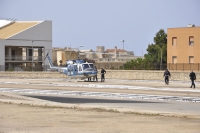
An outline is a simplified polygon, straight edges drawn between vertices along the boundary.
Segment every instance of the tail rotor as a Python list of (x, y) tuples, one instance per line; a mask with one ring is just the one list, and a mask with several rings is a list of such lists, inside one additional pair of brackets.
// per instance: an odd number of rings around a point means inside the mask
[(45, 60), (47, 58), (49, 62), (50, 68), (53, 67), (54, 67), (54, 66), (50, 57), (49, 56), (50, 51), (48, 51), (44, 59)]
[(48, 51), (44, 59), (45, 60), (49, 55), (50, 51)]

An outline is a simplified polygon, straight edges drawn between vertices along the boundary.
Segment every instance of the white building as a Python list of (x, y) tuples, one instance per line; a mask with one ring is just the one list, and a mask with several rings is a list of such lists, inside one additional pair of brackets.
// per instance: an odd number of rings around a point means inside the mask
[[(2, 71), (6, 70), (10, 66), (32, 66), (32, 67), (36, 65), (48, 65), (48, 61), (46, 59), (44, 62), (44, 57), (49, 50), (50, 52), (50, 57), (52, 57), (52, 21), (18, 21), (4, 20), (0, 20), (0, 70)], [(38, 52), (37, 54), (33, 54), (33, 50)], [(24, 50), (26, 54), (22, 54), (24, 53)]]

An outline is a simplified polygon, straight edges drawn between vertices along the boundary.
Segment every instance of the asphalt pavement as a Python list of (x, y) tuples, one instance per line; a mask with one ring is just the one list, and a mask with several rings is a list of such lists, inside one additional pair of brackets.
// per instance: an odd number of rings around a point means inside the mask
[[(43, 101), (43, 104), (47, 104), (53, 103), (53, 105), (59, 104), (59, 106), (63, 106), (74, 107), (74, 106), (84, 108), (97, 108), (110, 109), (118, 111), (126, 111), (157, 114), (168, 115), (185, 116), (195, 118), (200, 118), (200, 87), (199, 89), (200, 83), (196, 81), (196, 88), (194, 89), (189, 88), (190, 82), (174, 81), (170, 81), (170, 85), (165, 85), (163, 81), (141, 80), (125, 80), (107, 79), (106, 82), (86, 82), (80, 81), (72, 82), (66, 81), (66, 79), (11, 79), (13, 80), (7, 79), (1, 79), (0, 84), (0, 94), (6, 95), (11, 97), (22, 97), (19, 101), (14, 103), (21, 103), (23, 102), (22, 98), (27, 104), (27, 99), (31, 97), (31, 101), (37, 101), (38, 99)], [(10, 98), (4, 99), (0, 98), (1, 102), (8, 102)], [(14, 102), (12, 98), (11, 102)]]

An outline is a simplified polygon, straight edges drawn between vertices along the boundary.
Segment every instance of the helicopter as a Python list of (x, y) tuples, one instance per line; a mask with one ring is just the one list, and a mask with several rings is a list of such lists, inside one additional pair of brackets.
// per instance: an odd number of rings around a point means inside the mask
[(85, 64), (83, 60), (69, 60), (66, 62), (66, 66), (64, 67), (60, 67), (54, 66), (51, 59), (49, 55), (49, 54), (48, 52), (45, 58), (45, 59), (47, 58), (49, 63), (50, 69), (47, 70), (52, 71), (57, 71), (63, 74), (66, 74), (67, 76), (67, 78), (72, 79), (78, 79), (85, 80), (87, 78), (95, 77), (97, 74), (97, 72), (95, 68), (90, 66), (93, 65), (94, 67), (94, 64), (92, 63), (85, 62)]

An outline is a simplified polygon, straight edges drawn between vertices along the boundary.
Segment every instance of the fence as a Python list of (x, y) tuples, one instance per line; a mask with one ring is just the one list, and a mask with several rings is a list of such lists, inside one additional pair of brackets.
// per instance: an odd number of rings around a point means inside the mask
[(200, 63), (177, 63), (175, 64), (167, 64), (167, 67), (171, 70), (176, 70), (174, 71), (180, 70), (184, 71), (191, 70), (200, 71)]
[(167, 68), (167, 64), (133, 64), (135, 65), (121, 62), (114, 62), (110, 63), (112, 62), (105, 63), (107, 62), (102, 63), (104, 62), (97, 62), (99, 63), (95, 63), (95, 65), (97, 68), (98, 69), (105, 68), (103, 69), (116, 70), (163, 70)]
[(42, 56), (8, 56), (6, 54), (5, 58), (5, 61), (33, 61), (31, 60), (36, 61), (43, 61), (44, 59), (44, 57)]
[(98, 69), (105, 68), (103, 69), (116, 70), (120, 70), (118, 69), (123, 68), (124, 63), (122, 62), (99, 62), (97, 63), (96, 61), (95, 65), (97, 68)]
[(122, 63), (117, 62), (119, 63), (95, 63), (95, 64), (98, 69), (103, 68), (113, 70), (165, 70), (167, 67), (169, 70), (180, 71), (190, 71), (188, 70), (200, 71), (200, 63), (181, 63), (171, 64), (173, 63), (162, 64), (158, 63), (160, 64), (145, 63), (147, 64), (132, 64), (126, 63), (120, 62)]
[[(96, 65), (97, 69), (99, 69), (103, 68), (109, 70), (165, 70), (167, 67), (169, 70), (178, 71), (188, 71), (192, 70), (196, 71), (200, 71), (200, 63), (182, 63), (170, 64), (172, 63), (164, 64), (150, 64), (152, 63), (146, 64), (134, 64), (136, 65), (120, 62), (112, 62), (107, 63), (105, 62), (103, 63), (95, 63), (95, 67)], [(32, 66), (34, 67), (30, 66), (14, 65), (4, 65), (6, 66), (0, 65), (0, 71), (46, 71), (50, 68), (49, 65), (45, 65), (41, 66), (42, 65)], [(63, 65), (62, 67), (64, 67)]]

